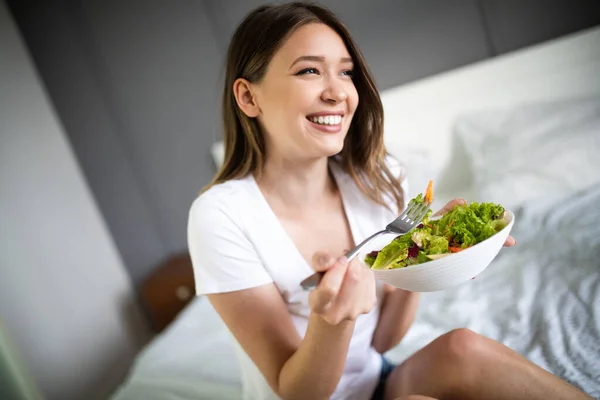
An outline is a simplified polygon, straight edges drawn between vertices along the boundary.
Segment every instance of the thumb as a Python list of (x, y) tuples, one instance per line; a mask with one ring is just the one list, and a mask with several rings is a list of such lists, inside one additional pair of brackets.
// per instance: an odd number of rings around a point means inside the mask
[(450, 201), (440, 210), (433, 215), (434, 216), (439, 216), (447, 213), (453, 210), (456, 204), (457, 205), (463, 205), (467, 204), (466, 200), (462, 198), (458, 198)]
[(315, 271), (325, 271), (332, 267), (335, 263), (335, 259), (328, 253), (319, 251), (314, 254), (312, 260), (312, 264)]

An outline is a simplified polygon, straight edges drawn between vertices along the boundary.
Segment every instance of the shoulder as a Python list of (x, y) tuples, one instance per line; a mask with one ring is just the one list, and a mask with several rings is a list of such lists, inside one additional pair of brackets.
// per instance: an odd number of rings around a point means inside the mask
[(188, 248), (193, 264), (197, 293), (202, 294), (234, 291), (273, 282), (264, 268), (253, 243), (251, 224), (249, 223), (247, 210), (257, 209), (251, 205), (256, 199), (256, 191), (252, 189), (252, 179), (241, 179), (227, 182), (213, 186), (195, 199), (190, 207), (187, 231), (188, 241)]
[(251, 178), (243, 178), (215, 185), (204, 192), (194, 200), (189, 210), (187, 230), (188, 234), (188, 240), (191, 240), (190, 246), (197, 246), (201, 240), (219, 239), (233, 242), (241, 236), (249, 236), (248, 224), (248, 210), (256, 210), (257, 198), (256, 192), (253, 188)]
[(232, 218), (236, 218), (246, 205), (253, 200), (253, 193), (250, 178), (241, 178), (243, 179), (232, 180), (222, 183), (213, 186), (196, 198), (191, 205), (189, 213), (189, 223), (212, 221), (210, 222), (223, 221)]

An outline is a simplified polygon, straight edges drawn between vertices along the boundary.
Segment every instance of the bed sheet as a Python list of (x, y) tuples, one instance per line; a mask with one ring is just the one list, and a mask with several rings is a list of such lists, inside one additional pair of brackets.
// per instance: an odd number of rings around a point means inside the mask
[[(596, 398), (600, 398), (600, 209), (600, 185), (595, 185), (558, 202), (538, 200), (526, 203), (514, 211), (517, 219), (512, 233), (519, 243), (516, 247), (503, 249), (491, 265), (475, 279), (455, 288), (440, 292), (424, 294), (415, 322), (401, 344), (386, 355), (398, 364), (438, 336), (454, 328), (465, 327), (508, 345), (534, 362), (586, 391)], [(241, 380), (231, 336), (208, 301), (200, 296), (191, 303), (170, 328), (153, 341), (139, 356), (127, 381), (115, 395), (114, 400), (237, 399), (241, 398)]]
[(600, 398), (600, 207), (600, 185), (594, 185), (565, 199), (545, 201), (540, 199), (526, 203), (514, 211), (517, 218), (512, 233), (518, 243), (516, 247), (503, 249), (491, 265), (474, 280), (447, 291), (424, 294), (415, 322), (399, 346), (389, 352), (388, 356), (395, 362), (401, 362), (438, 336), (455, 328), (466, 327), (505, 344), (537, 364), (579, 387), (596, 398)]
[(199, 296), (194, 299), (167, 329), (153, 340), (138, 356), (127, 379), (114, 394), (112, 400), (145, 400), (222, 399), (241, 399), (241, 377), (232, 341), (232, 337), (214, 309), (205, 297)]

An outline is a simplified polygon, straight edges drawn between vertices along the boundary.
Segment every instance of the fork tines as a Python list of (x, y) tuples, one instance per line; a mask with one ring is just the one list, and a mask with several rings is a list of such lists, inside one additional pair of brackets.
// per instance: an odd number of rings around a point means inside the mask
[(420, 221), (424, 217), (428, 210), (428, 208), (427, 204), (423, 203), (422, 203), (417, 206), (411, 208), (407, 213), (407, 217), (413, 221), (417, 222)]

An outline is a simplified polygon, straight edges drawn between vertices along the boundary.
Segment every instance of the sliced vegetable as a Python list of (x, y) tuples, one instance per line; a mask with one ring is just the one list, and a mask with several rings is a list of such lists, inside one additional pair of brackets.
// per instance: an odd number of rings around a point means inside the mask
[(428, 206), (432, 203), (433, 199), (433, 186), (432, 188), (433, 182), (434, 181), (430, 180), (427, 187), (424, 200), (425, 202)]
[[(379, 252), (371, 252), (365, 257), (365, 261), (373, 269), (393, 269), (426, 262), (444, 257), (464, 250), (490, 237), (504, 228), (509, 223), (507, 214), (502, 206), (492, 203), (478, 203), (474, 202), (468, 205), (457, 205), (449, 212), (438, 219), (430, 220), (431, 210), (429, 210), (418, 227), (406, 234), (397, 237)], [(433, 199), (433, 184), (430, 180), (424, 197), (421, 193), (410, 201), (409, 204), (422, 203), (430, 204)]]

